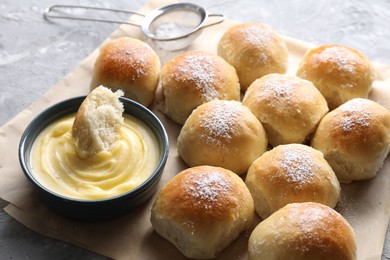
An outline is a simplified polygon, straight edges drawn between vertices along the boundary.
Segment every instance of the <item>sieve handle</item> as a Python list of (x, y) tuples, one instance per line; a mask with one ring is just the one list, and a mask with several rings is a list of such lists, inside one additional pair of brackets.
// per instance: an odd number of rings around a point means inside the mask
[(119, 12), (123, 13), (132, 14), (140, 16), (145, 17), (145, 14), (138, 12), (127, 10), (114, 9), (110, 8), (97, 7), (78, 5), (54, 5), (49, 7), (44, 10), (44, 14), (45, 19), (53, 18), (58, 19), (67, 19), (74, 20), (91, 21), (102, 22), (123, 24), (127, 24), (136, 26), (140, 27), (141, 25), (138, 23), (129, 21), (115, 20), (106, 19), (81, 17), (77, 16), (72, 16), (68, 14), (61, 15), (53, 14), (52, 13), (59, 10), (80, 9), (94, 10), (101, 11), (106, 11), (119, 13)]
[(207, 18), (214, 17), (220, 17), (220, 19), (214, 22), (203, 25), (201, 28), (205, 28), (211, 26), (221, 23), (225, 20), (225, 16), (222, 14), (217, 14), (211, 13), (213, 14), (207, 14)]

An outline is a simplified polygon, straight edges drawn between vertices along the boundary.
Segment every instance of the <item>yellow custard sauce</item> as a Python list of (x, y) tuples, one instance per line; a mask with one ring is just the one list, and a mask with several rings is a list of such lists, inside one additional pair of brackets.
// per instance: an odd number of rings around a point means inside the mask
[(31, 153), (31, 165), (34, 176), (40, 183), (48, 189), (63, 196), (79, 199), (93, 200), (109, 198), (122, 194), (135, 188), (144, 182), (154, 171), (159, 163), (160, 151), (157, 139), (149, 127), (136, 117), (124, 114), (124, 123), (120, 131), (121, 138), (112, 147), (109, 151), (100, 152), (95, 155), (85, 159), (80, 158), (77, 154), (71, 132), (74, 119), (76, 114), (72, 114), (54, 122), (43, 130), (34, 142)]

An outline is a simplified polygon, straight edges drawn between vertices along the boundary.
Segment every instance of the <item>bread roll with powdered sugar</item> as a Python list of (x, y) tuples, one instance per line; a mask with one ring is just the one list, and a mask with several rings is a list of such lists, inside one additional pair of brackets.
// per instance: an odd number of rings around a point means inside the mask
[(121, 37), (112, 40), (103, 45), (97, 58), (93, 69), (93, 73), (90, 86), (91, 90), (101, 85), (116, 90), (120, 89), (124, 92), (124, 96), (140, 103), (145, 106), (149, 106), (154, 99), (160, 76), (161, 64), (158, 56), (152, 48), (146, 43), (138, 39), (127, 37)]
[(330, 207), (318, 203), (310, 202), (304, 203), (295, 203), (289, 204), (282, 208), (260, 223), (253, 231), (250, 236), (248, 244), (249, 256), (249, 260), (256, 260), (260, 259), (273, 260), (287, 259), (292, 260), (355, 260), (357, 248), (356, 245), (356, 237), (354, 231), (347, 221), (338, 213)]
[(215, 100), (201, 105), (192, 112), (182, 128), (177, 141), (177, 145), (178, 153), (189, 166), (210, 165), (222, 167), (230, 170), (238, 174), (245, 174), (253, 161), (266, 151), (267, 147), (267, 138), (263, 127), (259, 120), (255, 117), (249, 109), (237, 101)]
[(247, 188), (241, 178), (231, 171), (218, 167), (201, 166), (187, 169), (179, 173), (164, 186), (158, 194), (151, 210), (151, 222), (155, 231), (175, 245), (187, 258), (208, 259), (215, 257), (236, 238), (243, 231), (249, 229), (252, 225), (254, 214), (253, 200)]
[(271, 26), (261, 23), (249, 22), (233, 26), (226, 31), (218, 43), (218, 54), (235, 68), (239, 78), (242, 91), (245, 91), (253, 81), (265, 75), (272, 73), (284, 73), (287, 71), (288, 59), (288, 53), (286, 44), (283, 40)]
[(335, 172), (340, 182), (350, 182), (354, 180), (362, 180), (372, 178), (378, 173), (389, 153), (390, 145), (390, 112), (385, 108), (372, 100), (356, 98), (349, 101), (327, 114), (321, 121), (313, 137), (311, 144), (312, 147), (323, 152), (325, 157)]
[(367, 98), (375, 75), (372, 65), (367, 57), (354, 48), (338, 44), (328, 44), (319, 46), (308, 50), (301, 61), (297, 72), (297, 76), (310, 81), (319, 89), (327, 101), (330, 110), (334, 109), (345, 102), (354, 98)]
[(253, 82), (246, 92), (243, 100), (243, 104), (251, 109), (254, 114), (262, 123), (267, 133), (269, 143), (274, 147), (280, 144), (297, 143), (303, 143), (307, 141), (324, 115), (328, 112), (328, 108), (326, 100), (311, 82), (299, 78), (295, 76), (280, 74), (269, 74)]
[(164, 113), (168, 115), (172, 120), (182, 125), (194, 109), (199, 105), (209, 101), (218, 99), (225, 100), (240, 100), (240, 87), (238, 78), (235, 69), (220, 57), (216, 55), (203, 51), (192, 51), (177, 56), (168, 62), (163, 66), (161, 78), (164, 102)]
[(280, 145), (265, 153), (256, 160), (253, 163), (249, 169), (245, 181), (254, 199), (256, 211), (261, 218), (265, 219), (276, 211), (289, 203), (300, 202), (318, 202), (334, 208), (338, 202), (340, 197), (340, 185), (336, 176), (332, 169), (324, 158), (322, 153), (308, 146), (300, 144), (289, 144), (287, 145)]

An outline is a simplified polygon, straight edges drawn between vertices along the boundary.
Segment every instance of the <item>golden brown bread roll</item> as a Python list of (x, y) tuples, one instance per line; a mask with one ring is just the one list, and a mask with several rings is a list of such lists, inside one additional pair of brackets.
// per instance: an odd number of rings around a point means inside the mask
[(349, 101), (327, 114), (321, 121), (313, 137), (311, 146), (323, 152), (325, 157), (335, 172), (340, 182), (350, 182), (354, 180), (361, 180), (370, 178), (375, 176), (381, 167), (389, 152), (390, 145), (390, 112), (385, 108), (372, 100), (357, 98)]
[(265, 132), (261, 124), (248, 108), (237, 101), (215, 100), (201, 105), (195, 109), (187, 120), (182, 128), (177, 141), (177, 145), (178, 153), (189, 166), (206, 165), (210, 165), (222, 167), (230, 170), (238, 174), (245, 174), (253, 161), (266, 151), (267, 147), (267, 140)]
[(338, 202), (340, 197), (340, 185), (336, 176), (332, 169), (324, 158), (322, 153), (308, 146), (300, 144), (287, 144), (278, 146), (264, 154), (254, 161), (249, 170), (245, 181), (254, 199), (256, 211), (261, 218), (265, 219), (276, 211), (289, 203), (298, 202), (318, 202), (334, 208)]
[(114, 90), (120, 89), (124, 91), (125, 97), (136, 101), (146, 106), (150, 105), (154, 98), (159, 80), (161, 67), (159, 58), (153, 49), (147, 44), (137, 39), (126, 37), (122, 37), (110, 41), (102, 47), (95, 63), (91, 82), (90, 86), (91, 90), (101, 85), (108, 87)]
[(120, 137), (119, 132), (123, 122), (123, 117), (122, 115), (124, 110), (123, 105), (118, 98), (124, 94), (120, 89), (114, 93), (110, 89), (100, 86), (91, 92), (83, 102), (79, 108), (74, 121), (72, 129), (72, 136), (75, 142), (76, 152), (81, 158), (85, 158), (102, 151), (109, 151), (111, 147)]
[(295, 203), (289, 204), (279, 210), (262, 222), (255, 228), (250, 236), (248, 244), (249, 256), (249, 260), (261, 259), (274, 260), (286, 259), (293, 260), (352, 260), (356, 259), (356, 239), (354, 231), (347, 221), (338, 213), (329, 207), (318, 203), (310, 202), (304, 203)]
[(183, 124), (192, 111), (199, 105), (215, 99), (230, 100), (240, 100), (240, 88), (237, 75), (234, 68), (218, 56), (204, 51), (192, 51), (177, 56), (170, 60), (163, 66), (161, 79), (165, 106), (164, 111), (169, 117), (179, 124)]
[(290, 143), (303, 143), (315, 129), (321, 119), (328, 111), (328, 109), (326, 101), (319, 91), (315, 88), (311, 82), (299, 78), (295, 76), (278, 74), (269, 74), (253, 82), (245, 94), (243, 100), (243, 104), (251, 109), (254, 114), (262, 123), (267, 133), (269, 143), (273, 146)]
[(308, 50), (302, 59), (297, 72), (297, 76), (310, 81), (318, 88), (328, 102), (328, 106), (332, 110), (349, 100), (358, 97), (367, 98), (369, 92), (374, 78), (374, 73), (373, 68), (369, 60), (360, 52), (350, 47), (338, 44), (324, 45)]
[(237, 237), (243, 231), (251, 227), (254, 215), (254, 209), (253, 200), (247, 188), (241, 178), (231, 171), (218, 167), (201, 166), (187, 169), (178, 174), (167, 184), (161, 190), (158, 194), (151, 211), (151, 221), (155, 231), (175, 245), (186, 257), (200, 259), (214, 258)]
[(218, 43), (218, 54), (235, 68), (239, 78), (242, 91), (245, 91), (253, 81), (267, 74), (274, 73), (286, 73), (288, 62), (288, 54), (286, 44), (273, 28), (266, 24), (250, 22), (251, 23), (244, 23), (233, 26), (226, 31)]

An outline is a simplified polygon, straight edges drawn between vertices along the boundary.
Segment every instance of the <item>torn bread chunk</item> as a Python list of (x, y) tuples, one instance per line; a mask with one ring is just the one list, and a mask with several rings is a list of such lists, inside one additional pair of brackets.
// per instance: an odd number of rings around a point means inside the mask
[(119, 101), (119, 97), (123, 96), (123, 91), (119, 90), (113, 92), (109, 89), (103, 86), (100, 86), (91, 92), (83, 102), (78, 110), (76, 117), (73, 124), (72, 133), (76, 146), (77, 154), (82, 158), (86, 158), (102, 151), (109, 151), (111, 147), (120, 137), (119, 132), (123, 122), (123, 104)]

